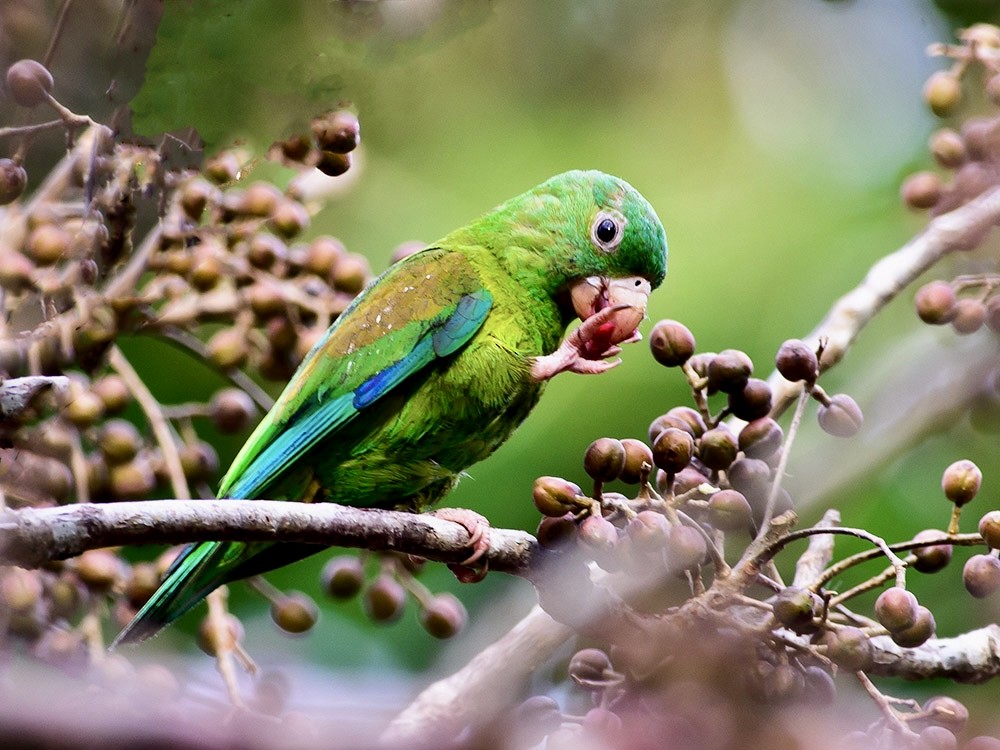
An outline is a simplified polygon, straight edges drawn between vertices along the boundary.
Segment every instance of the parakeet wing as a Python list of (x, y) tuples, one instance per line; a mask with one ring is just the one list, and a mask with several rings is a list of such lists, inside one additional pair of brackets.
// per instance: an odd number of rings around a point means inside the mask
[(436, 249), (425, 251), (383, 275), (348, 309), (313, 349), (283, 394), (246, 443), (220, 485), (218, 496), (252, 498), (259, 495), (308, 451), (390, 391), (436, 359), (456, 352), (480, 329), (491, 308), (493, 299), (463, 255)]

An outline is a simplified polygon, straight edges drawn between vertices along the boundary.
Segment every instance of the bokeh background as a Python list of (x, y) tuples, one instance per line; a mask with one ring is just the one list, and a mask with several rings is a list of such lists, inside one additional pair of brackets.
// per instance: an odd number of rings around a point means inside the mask
[[(938, 123), (921, 101), (922, 82), (944, 64), (926, 56), (928, 43), (952, 39), (956, 27), (1000, 17), (996, 3), (985, 0), (633, 0), (621, 3), (593, 0), (385, 0), (381, 2), (225, 0), (138, 2), (125, 15), (119, 2), (76, 3), (51, 62), (61, 100), (100, 119), (129, 103), (133, 115), (118, 122), (146, 138), (195, 127), (209, 151), (237, 143), (257, 155), (320, 112), (348, 102), (360, 115), (363, 142), (354, 169), (327, 184), (329, 205), (313, 219), (311, 234), (331, 233), (383, 271), (396, 244), (413, 239), (431, 241), (509, 197), (567, 168), (597, 168), (622, 176), (643, 192), (664, 220), (670, 247), (668, 279), (651, 300), (650, 319), (677, 318), (694, 331), (701, 351), (743, 348), (766, 377), (780, 342), (809, 333), (835, 299), (857, 284), (874, 261), (905, 243), (926, 221), (900, 206), (897, 187), (907, 172), (930, 165), (925, 142)], [(958, 457), (976, 459), (987, 477), (973, 517), (998, 504), (1000, 466), (995, 435), (970, 430), (964, 410), (903, 435), (899, 412), (921, 408), (901, 397), (972, 352), (996, 351), (995, 337), (985, 330), (961, 341), (949, 330), (928, 330), (912, 313), (912, 290), (897, 300), (867, 329), (850, 357), (824, 380), (829, 390), (851, 392), (869, 415), (861, 436), (843, 443), (808, 424), (793, 451), (789, 484), (806, 522), (836, 504), (847, 522), (903, 540), (925, 527), (943, 527), (950, 511), (939, 490), (940, 472)], [(623, 366), (602, 377), (559, 376), (527, 423), (495, 456), (471, 469), (448, 504), (473, 507), (498, 526), (533, 529), (539, 519), (529, 497), (534, 477), (554, 473), (584, 484), (582, 452), (597, 436), (644, 437), (650, 421), (668, 408), (691, 401), (680, 373), (658, 367), (643, 344), (627, 348)], [(433, 589), (455, 588), (470, 608), (473, 627), (453, 644), (440, 644), (421, 631), (411, 608), (401, 623), (383, 629), (366, 622), (358, 605), (327, 605), (319, 626), (301, 640), (281, 636), (269, 625), (263, 600), (234, 585), (231, 606), (247, 624), (249, 650), (265, 664), (291, 656), (364, 676), (399, 670), (443, 670), (520, 616), (528, 585), (499, 575), (460, 590), (445, 569), (431, 565), (424, 578)], [(204, 397), (220, 383), (170, 349), (136, 340), (128, 349), (164, 403)], [(932, 581), (910, 580), (919, 597), (932, 603), (943, 636), (997, 619), (997, 604), (970, 602), (956, 564)], [(0, 17), (0, 52), (6, 62), (43, 53), (59, 3), (9, 0)], [(276, 585), (318, 594), (318, 557), (268, 576)], [(197, 615), (143, 648), (160, 651), (188, 648)], [(293, 174), (261, 161), (249, 175), (288, 180)], [(212, 435), (225, 466), (240, 442)], [(17, 121), (13, 110), (0, 107), (5, 122)]]

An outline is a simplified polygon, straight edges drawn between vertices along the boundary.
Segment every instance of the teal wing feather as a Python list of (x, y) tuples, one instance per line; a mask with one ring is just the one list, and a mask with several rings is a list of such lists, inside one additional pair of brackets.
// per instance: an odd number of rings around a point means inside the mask
[[(494, 300), (461, 255), (430, 252), (419, 254), (431, 256), (394, 267), (350, 307), (312, 350), (275, 405), (247, 441), (220, 485), (219, 497), (260, 498), (323, 440), (335, 438), (337, 431), (434, 360), (456, 353), (476, 334), (488, 316)], [(265, 543), (207, 542), (187, 546), (172, 565), (159, 589), (112, 645), (143, 640), (182, 615), (223, 582), (269, 570), (316, 552), (315, 546)], [(440, 282), (420, 287), (418, 280), (435, 281)], [(409, 299), (404, 293), (420, 291)]]

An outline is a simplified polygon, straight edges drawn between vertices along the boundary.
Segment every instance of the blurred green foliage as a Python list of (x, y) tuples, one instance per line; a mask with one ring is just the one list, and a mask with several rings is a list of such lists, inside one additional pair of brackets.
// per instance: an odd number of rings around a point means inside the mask
[[(935, 124), (920, 102), (922, 81), (938, 65), (923, 55), (929, 41), (949, 39), (955, 18), (983, 20), (996, 12), (992, 3), (787, 0), (770, 3), (682, 0), (621, 3), (513, 0), (505, 2), (296, 2), (168, 0), (143, 87), (134, 103), (136, 129), (147, 134), (194, 124), (211, 146), (244, 139), (260, 150), (316, 113), (348, 99), (361, 117), (363, 142), (352, 185), (314, 220), (312, 233), (332, 232), (383, 269), (396, 243), (416, 238), (430, 241), (517, 192), (569, 168), (599, 168), (628, 178), (659, 209), (672, 248), (667, 283), (652, 299), (650, 318), (677, 317), (694, 331), (703, 352), (733, 347), (747, 350), (765, 376), (780, 341), (808, 333), (835, 299), (858, 282), (874, 260), (902, 245), (923, 223), (898, 205), (897, 184), (906, 170), (929, 163), (924, 140)], [(600, 378), (560, 376), (520, 432), (495, 457), (473, 468), (449, 502), (481, 510), (496, 525), (531, 529), (538, 520), (529, 495), (534, 476), (556, 473), (583, 484), (582, 453), (591, 440), (602, 435), (643, 437), (652, 418), (688, 398), (680, 373), (659, 368), (641, 345), (628, 348), (622, 367)], [(963, 426), (870, 473), (822, 501), (840, 506), (846, 523), (901, 538), (946, 521), (948, 510), (937, 489), (941, 469), (963, 455), (981, 462), (988, 498), (1000, 475), (993, 442), (970, 436)], [(318, 658), (353, 664), (425, 664), (435, 651), (410, 614), (386, 636), (364, 627), (359, 606), (335, 607), (303, 647)], [(848, 392), (896, 340), (919, 326), (905, 294), (874, 324), (829, 382)], [(959, 583), (961, 552), (934, 594), (956, 604), (935, 609), (942, 634), (966, 627), (989, 612), (970, 613)], [(152, 354), (146, 374), (163, 399), (205, 396), (214, 383), (187, 378), (180, 394)], [(321, 562), (318, 558), (273, 575), (278, 585), (313, 591)], [(510, 581), (496, 576), (460, 592), (471, 609), (501, 594)], [(793, 455), (821, 451), (835, 439), (808, 428)], [(453, 585), (446, 571), (435, 567), (426, 574), (432, 588)], [(223, 464), (238, 446), (219, 444)], [(236, 586), (235, 608), (245, 613), (245, 597)], [(792, 479), (807, 496), (808, 476)], [(807, 520), (822, 511), (806, 507)]]

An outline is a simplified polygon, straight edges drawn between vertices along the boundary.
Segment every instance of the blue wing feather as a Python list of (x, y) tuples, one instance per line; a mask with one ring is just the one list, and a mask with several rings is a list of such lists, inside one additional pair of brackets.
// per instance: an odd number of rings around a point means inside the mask
[(290, 466), (321, 441), (409, 377), (422, 369), (435, 359), (454, 353), (480, 329), (492, 305), (492, 296), (488, 291), (482, 290), (462, 297), (448, 316), (430, 328), (415, 344), (407, 355), (365, 380), (353, 390), (329, 400), (315, 401), (287, 424), (284, 429), (250, 464), (227, 492), (227, 497), (256, 498)]

